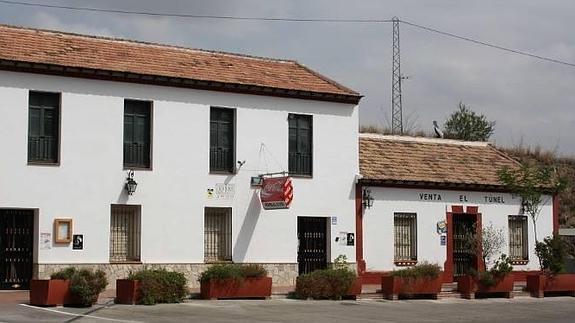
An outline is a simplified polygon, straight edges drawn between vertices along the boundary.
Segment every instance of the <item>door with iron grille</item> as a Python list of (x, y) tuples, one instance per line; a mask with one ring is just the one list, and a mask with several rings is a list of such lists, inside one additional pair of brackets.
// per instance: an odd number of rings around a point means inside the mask
[(298, 267), (300, 275), (320, 269), (325, 269), (327, 265), (327, 218), (321, 217), (298, 217), (298, 223), (297, 227), (298, 233)]
[(0, 209), (0, 289), (28, 289), (30, 280), (32, 278), (33, 254), (34, 214), (32, 210)]
[(461, 215), (453, 215), (453, 251), (454, 273), (454, 278), (456, 278), (470, 273), (471, 269), (476, 269), (477, 263), (477, 252), (473, 248), (471, 241), (471, 239), (474, 239), (476, 218), (463, 214)]

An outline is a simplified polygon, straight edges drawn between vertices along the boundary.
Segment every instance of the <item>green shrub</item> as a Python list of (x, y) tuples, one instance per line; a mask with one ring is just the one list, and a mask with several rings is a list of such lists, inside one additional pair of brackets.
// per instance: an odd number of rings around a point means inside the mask
[(441, 267), (438, 265), (425, 262), (421, 263), (411, 267), (398, 270), (394, 270), (391, 275), (396, 277), (400, 277), (404, 279), (410, 279), (414, 280), (419, 278), (428, 279), (434, 279), (440, 276), (441, 271)]
[(319, 270), (299, 276), (297, 280), (295, 293), (297, 298), (304, 299), (312, 298), (315, 299), (340, 299), (347, 294), (356, 277), (355, 273), (347, 269), (343, 269), (329, 269)]
[(76, 268), (72, 267), (68, 267), (66, 268), (61, 270), (57, 272), (55, 272), (51, 274), (51, 279), (56, 279), (69, 280), (76, 271)]
[(222, 280), (231, 279), (241, 281), (246, 278), (250, 278), (263, 277), (267, 276), (267, 272), (263, 266), (258, 264), (248, 264), (244, 265), (240, 264), (217, 264), (211, 266), (205, 271), (200, 274), (199, 281), (202, 282), (206, 282), (212, 280)]
[(149, 269), (145, 268), (134, 273), (130, 273), (128, 277), (129, 280), (139, 280), (139, 288), (138, 299), (136, 300), (136, 304), (151, 305), (158, 303), (179, 303), (187, 296), (187, 281), (183, 273), (166, 271), (166, 269)]
[(554, 275), (560, 273), (564, 271), (565, 257), (566, 259), (567, 251), (566, 246), (564, 242), (557, 234), (552, 237), (546, 237), (543, 242), (537, 242), (535, 250), (540, 262), (542, 270), (547, 271)]
[(73, 267), (69, 267), (57, 272), (56, 272), (51, 275), (51, 279), (65, 279), (70, 280), (70, 293), (79, 301), (78, 305), (85, 306), (90, 306), (97, 301), (98, 296), (106, 287), (108, 283), (106, 275), (103, 271), (99, 270), (94, 271), (86, 269), (81, 269), (79, 270)]

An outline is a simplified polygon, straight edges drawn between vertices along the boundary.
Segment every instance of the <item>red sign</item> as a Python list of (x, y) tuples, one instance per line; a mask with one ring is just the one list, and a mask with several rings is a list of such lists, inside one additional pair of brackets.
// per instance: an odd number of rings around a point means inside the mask
[(290, 177), (276, 177), (274, 178), (264, 178), (263, 181), (260, 193), (260, 198), (264, 209), (285, 209), (289, 208), (291, 203), (293, 199), (293, 191), (292, 182)]

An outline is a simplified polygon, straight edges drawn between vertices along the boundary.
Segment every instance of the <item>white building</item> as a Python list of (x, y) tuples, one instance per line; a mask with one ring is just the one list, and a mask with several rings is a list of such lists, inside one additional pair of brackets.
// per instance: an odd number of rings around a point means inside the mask
[[(360, 170), (362, 177), (357, 188), (357, 240), (357, 261), (364, 283), (376, 283), (387, 272), (424, 261), (440, 264), (445, 272), (445, 281), (449, 282), (481, 265), (481, 258), (458, 247), (462, 245), (458, 238), (465, 229), (472, 229), (475, 223), (478, 231), (488, 226), (503, 230), (505, 243), (502, 253), (509, 255), (512, 259), (517, 279), (524, 279), (526, 272), (540, 269), (534, 250), (535, 244), (531, 219), (521, 213), (521, 199), (505, 190), (499, 181), (497, 172), (504, 167), (515, 168), (520, 164), (488, 143), (466, 142), (452, 140), (360, 134)], [(558, 200), (546, 194), (537, 225), (539, 240), (558, 231)], [(362, 206), (369, 196), (373, 199), (371, 208)]]
[[(0, 26), (0, 224), (2, 231), (0, 255), (0, 288), (24, 288), (31, 277), (47, 277), (52, 272), (68, 265), (103, 268), (112, 281), (144, 265), (158, 265), (185, 272), (193, 286), (207, 263), (223, 261), (264, 264), (270, 271), (276, 285), (292, 285), (298, 273), (326, 265), (340, 254), (354, 260), (353, 234), (355, 230), (355, 178), (358, 171), (358, 104), (360, 95), (295, 62), (40, 30)], [(263, 210), (258, 187), (251, 185), (252, 176), (289, 171), (293, 185), (293, 201), (289, 209)], [(133, 195), (128, 195), (126, 185), (131, 169), (137, 187)]]

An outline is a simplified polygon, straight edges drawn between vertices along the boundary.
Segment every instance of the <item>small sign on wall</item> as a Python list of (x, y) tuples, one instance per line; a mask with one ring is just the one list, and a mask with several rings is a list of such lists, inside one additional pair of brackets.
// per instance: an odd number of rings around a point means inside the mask
[(83, 250), (83, 234), (74, 234), (73, 237), (73, 250)]
[(347, 246), (354, 246), (355, 242), (355, 238), (354, 233), (347, 233)]
[(446, 246), (446, 235), (441, 235), (440, 238), (440, 245), (442, 246)]
[(338, 220), (336, 216), (332, 216), (331, 219), (331, 224), (333, 225), (337, 225)]
[(51, 245), (52, 239), (51, 233), (47, 232), (44, 232), (40, 233), (40, 249), (43, 250), (47, 250), (51, 249)]

